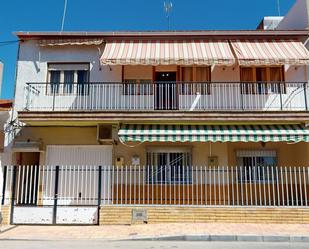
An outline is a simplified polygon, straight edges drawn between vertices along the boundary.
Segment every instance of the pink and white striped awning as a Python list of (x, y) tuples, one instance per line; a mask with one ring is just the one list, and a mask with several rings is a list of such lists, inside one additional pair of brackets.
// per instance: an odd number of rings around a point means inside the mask
[(238, 40), (234, 41), (230, 41), (235, 52), (239, 65), (286, 65), (284, 64), (293, 65), (304, 65), (309, 64), (309, 53), (305, 46), (300, 41), (292, 40)]
[(101, 58), (101, 63), (109, 65), (187, 65), (212, 65), (216, 64), (225, 65), (231, 65), (235, 63), (235, 59), (229, 45), (228, 41), (195, 40), (188, 41), (188, 40), (158, 41), (148, 40), (133, 40), (127, 41), (117, 41), (107, 42), (105, 49)]

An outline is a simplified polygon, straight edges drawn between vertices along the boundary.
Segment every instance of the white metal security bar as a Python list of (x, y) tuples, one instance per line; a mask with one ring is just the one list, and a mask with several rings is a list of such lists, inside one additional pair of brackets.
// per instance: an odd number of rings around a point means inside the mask
[[(236, 166), (217, 167), (176, 165), (162, 166), (152, 166), (126, 166), (122, 167), (108, 166), (4, 166), (4, 184), (3, 189), (4, 197), (1, 203), (6, 205), (11, 203), (11, 197), (14, 197), (14, 206), (47, 206), (54, 205), (56, 198), (58, 206), (134, 205), (154, 205), (207, 206), (270, 206), (293, 207), (309, 207), (308, 197), (309, 191), (309, 167), (300, 167), (254, 166), (250, 167)], [(11, 191), (14, 184), (14, 195)]]

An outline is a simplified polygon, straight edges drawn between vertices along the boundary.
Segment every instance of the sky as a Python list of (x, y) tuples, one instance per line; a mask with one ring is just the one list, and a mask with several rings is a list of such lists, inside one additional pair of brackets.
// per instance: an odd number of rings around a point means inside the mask
[[(67, 11), (64, 28), (64, 31), (119, 31), (128, 30), (132, 31), (141, 30), (167, 30), (167, 22), (163, 7), (164, 0), (68, 0)], [(255, 29), (264, 16), (278, 16), (277, 0), (172, 0), (173, 6), (171, 17), (171, 30), (224, 30)], [(15, 68), (17, 53), (17, 43), (13, 43), (7, 44), (2, 42), (9, 41), (14, 41), (17, 39), (12, 33), (15, 31), (60, 31), (64, 4), (64, 0), (2, 0), (0, 10), (0, 59), (4, 64), (4, 71), (1, 98), (13, 98), (14, 94), (15, 74)], [(281, 0), (280, 9), (281, 15), (285, 15), (296, 0)]]

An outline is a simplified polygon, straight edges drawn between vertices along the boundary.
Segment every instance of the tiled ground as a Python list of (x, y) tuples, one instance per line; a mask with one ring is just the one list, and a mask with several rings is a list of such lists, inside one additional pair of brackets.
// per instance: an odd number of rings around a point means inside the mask
[(115, 240), (150, 237), (180, 235), (234, 235), (280, 235), (303, 236), (309, 236), (309, 224), (304, 225), (298, 224), (291, 224), (287, 225), (277, 224), (233, 224), (217, 223), (191, 224), (182, 223), (180, 224), (157, 224), (122, 226), (123, 225), (95, 226), (16, 226), (4, 232), (0, 233), (0, 239), (25, 239), (48, 240), (79, 239), (92, 239)]

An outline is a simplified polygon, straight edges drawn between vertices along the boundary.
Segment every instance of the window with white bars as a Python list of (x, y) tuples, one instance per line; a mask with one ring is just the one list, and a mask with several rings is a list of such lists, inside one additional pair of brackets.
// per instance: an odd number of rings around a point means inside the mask
[(236, 152), (237, 159), (237, 163), (240, 171), (238, 175), (239, 181), (252, 182), (271, 182), (275, 181), (276, 177), (274, 172), (274, 168), (277, 164), (277, 155), (276, 151), (272, 150), (241, 150)]
[(171, 184), (192, 183), (192, 176), (191, 151), (162, 151), (148, 151), (146, 155), (147, 165), (148, 168), (146, 172), (147, 172), (146, 182), (149, 184)]

